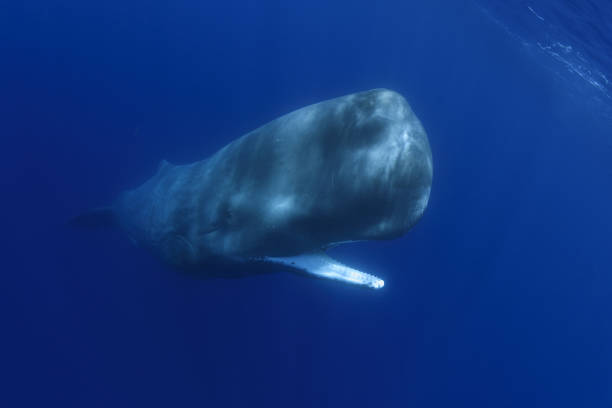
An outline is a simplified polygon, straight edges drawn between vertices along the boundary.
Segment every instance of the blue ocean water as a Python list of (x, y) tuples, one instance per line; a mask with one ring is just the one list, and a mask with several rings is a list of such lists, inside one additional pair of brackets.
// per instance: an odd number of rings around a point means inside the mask
[[(0, 405), (7, 406), (364, 407), (541, 407), (608, 407), (612, 405), (612, 258), (610, 254), (612, 154), (612, 9), (607, 1), (493, 1), (281, 2), (123, 1), (91, 2), (34, 0), (3, 5), (0, 15), (1, 186)], [(195, 280), (168, 269), (116, 231), (82, 232), (67, 228), (66, 221), (83, 210), (103, 204), (152, 175), (162, 158), (178, 164), (202, 159), (244, 133), (299, 106), (377, 86), (393, 89), (405, 95), (428, 132), (434, 159), (434, 185), (425, 217), (402, 239), (346, 245), (332, 251), (339, 260), (385, 278), (384, 290), (367, 291), (341, 284), (284, 274), (235, 279)]]

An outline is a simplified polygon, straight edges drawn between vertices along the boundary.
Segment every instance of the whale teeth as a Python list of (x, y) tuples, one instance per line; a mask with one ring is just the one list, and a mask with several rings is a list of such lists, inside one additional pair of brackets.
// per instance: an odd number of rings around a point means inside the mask
[(375, 289), (379, 289), (383, 287), (384, 287), (384, 280), (380, 279), (378, 279), (374, 281), (371, 286)]
[(379, 289), (384, 287), (384, 280), (372, 275), (344, 265), (330, 257), (323, 252), (316, 252), (289, 257), (266, 257), (265, 260), (270, 262), (282, 264), (298, 270), (307, 274), (321, 278), (336, 280), (352, 284), (368, 287), (374, 289)]

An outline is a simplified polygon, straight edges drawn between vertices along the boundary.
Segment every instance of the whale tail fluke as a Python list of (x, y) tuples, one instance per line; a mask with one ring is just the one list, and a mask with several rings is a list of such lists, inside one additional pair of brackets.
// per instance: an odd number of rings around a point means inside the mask
[(116, 222), (115, 213), (111, 207), (101, 207), (99, 208), (92, 209), (78, 215), (69, 220), (69, 225), (79, 228), (90, 229), (94, 229), (105, 228), (114, 226)]

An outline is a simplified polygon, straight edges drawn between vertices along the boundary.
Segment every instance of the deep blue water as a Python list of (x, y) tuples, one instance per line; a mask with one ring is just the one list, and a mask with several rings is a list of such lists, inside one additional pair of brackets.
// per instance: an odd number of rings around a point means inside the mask
[[(3, 5), (0, 14), (0, 107), (1, 157), (0, 406), (359, 407), (612, 407), (612, 159), (612, 5), (607, 1), (400, 1), (206, 2), (191, 0), (139, 2), (114, 0), (99, 2), (31, 0)], [(336, 258), (385, 278), (384, 290), (367, 291), (336, 283), (283, 274), (228, 280), (194, 280), (166, 268), (119, 233), (73, 231), (65, 221), (85, 209), (110, 202), (120, 191), (136, 186), (153, 173), (162, 158), (178, 164), (202, 159), (238, 136), (290, 110), (328, 98), (377, 87), (388, 87), (405, 95), (428, 132), (435, 162), (433, 193), (424, 219), (404, 237), (394, 241), (348, 245), (334, 250)]]

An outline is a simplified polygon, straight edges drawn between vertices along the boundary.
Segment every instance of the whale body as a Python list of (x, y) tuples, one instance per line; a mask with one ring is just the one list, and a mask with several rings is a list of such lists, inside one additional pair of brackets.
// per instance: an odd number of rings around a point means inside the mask
[(138, 188), (122, 193), (110, 207), (91, 211), (75, 218), (76, 225), (116, 224), (138, 244), (146, 248), (173, 266), (206, 274), (221, 264), (273, 263), (314, 276), (339, 280), (378, 289), (385, 284), (381, 279), (341, 264), (325, 254), (325, 249), (343, 242), (390, 239), (403, 235), (420, 219), (427, 205), (432, 181), (432, 157), (426, 133), (405, 99), (398, 93), (384, 89), (375, 89), (325, 101), (301, 108), (274, 120), (232, 142), (207, 159), (186, 165), (175, 165), (162, 161), (156, 174)]

